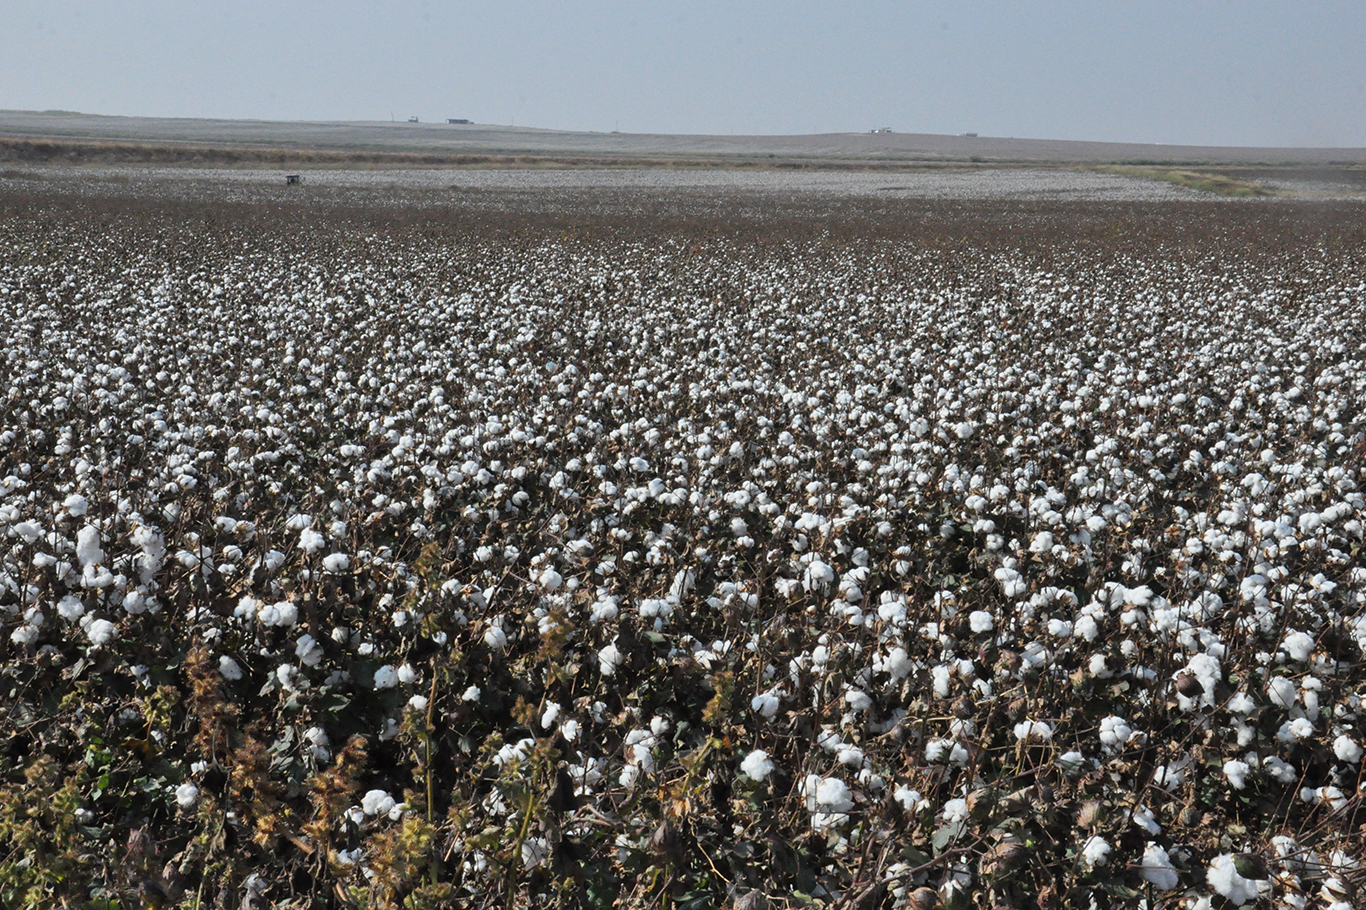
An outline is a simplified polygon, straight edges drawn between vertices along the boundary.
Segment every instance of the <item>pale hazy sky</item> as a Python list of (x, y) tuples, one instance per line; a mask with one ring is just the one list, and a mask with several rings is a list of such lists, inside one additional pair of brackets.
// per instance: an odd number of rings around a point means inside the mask
[(380, 0), (203, 2), (139, 0), (4, 0), (0, 26), (0, 108), (75, 110), (102, 114), (316, 120), (467, 117), (478, 122), (586, 130), (689, 133), (814, 133), (890, 127), (900, 132), (978, 133), (1000, 136), (1233, 145), (1366, 146), (1366, 2), (1223, 0), (952, 2), (601, 2)]

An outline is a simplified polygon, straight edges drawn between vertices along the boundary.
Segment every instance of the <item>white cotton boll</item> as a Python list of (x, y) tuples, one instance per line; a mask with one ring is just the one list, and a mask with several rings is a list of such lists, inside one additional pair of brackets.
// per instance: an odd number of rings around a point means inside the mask
[(1250, 769), (1248, 764), (1240, 760), (1233, 759), (1225, 762), (1223, 766), (1223, 772), (1232, 787), (1237, 790), (1245, 789), (1247, 775)]
[(175, 797), (178, 805), (183, 809), (188, 809), (193, 807), (197, 803), (199, 794), (199, 788), (191, 782), (186, 781), (178, 786), (175, 790)]
[(615, 644), (611, 642), (598, 651), (600, 673), (604, 676), (613, 676), (623, 660), (623, 656)]
[(808, 587), (817, 587), (827, 585), (833, 582), (836, 576), (833, 568), (819, 559), (813, 559), (806, 569), (806, 579)]
[(1048, 633), (1053, 636), (1059, 638), (1066, 638), (1071, 637), (1073, 630), (1073, 623), (1057, 618), (1053, 618), (1048, 621), (1047, 628)]
[(988, 632), (994, 627), (994, 618), (990, 612), (980, 611), (973, 611), (969, 616), (969, 624), (972, 631), (979, 634)]
[(92, 644), (97, 647), (104, 646), (113, 640), (117, 634), (117, 627), (110, 621), (103, 619), (96, 619), (88, 623), (85, 629), (87, 635)]
[(865, 691), (857, 689), (850, 689), (845, 692), (843, 697), (846, 704), (852, 711), (866, 711), (872, 704), (872, 700)]
[(124, 597), (122, 606), (126, 613), (130, 615), (138, 615), (146, 612), (148, 604), (148, 599), (142, 591), (136, 590), (128, 592)]
[(74, 517), (80, 517), (86, 515), (89, 509), (89, 503), (85, 496), (74, 493), (65, 498), (62, 504), (62, 508), (69, 514)]
[(902, 806), (903, 810), (907, 812), (913, 812), (922, 805), (924, 801), (922, 796), (918, 791), (904, 785), (900, 785), (895, 790), (893, 794), (893, 799)]
[(964, 821), (969, 817), (970, 811), (965, 798), (954, 798), (945, 802), (941, 812), (943, 820), (947, 823), (951, 823)]
[(748, 535), (749, 531), (748, 525), (743, 518), (737, 517), (732, 519), (730, 525), (730, 529), (733, 536), (738, 537), (742, 537)]
[(92, 525), (87, 525), (78, 530), (76, 549), (77, 559), (83, 569), (103, 562), (106, 557), (100, 546), (100, 534), (98, 529)]
[(71, 595), (66, 595), (57, 602), (57, 613), (63, 619), (69, 622), (76, 622), (84, 615), (85, 607), (81, 600)]
[(298, 532), (312, 527), (313, 521), (312, 516), (308, 514), (296, 514), (287, 519), (285, 525), (286, 529), (291, 531)]
[(1214, 890), (1234, 904), (1239, 906), (1269, 895), (1272, 889), (1271, 882), (1267, 880), (1244, 878), (1236, 869), (1236, 857), (1232, 854), (1221, 854), (1213, 859), (1207, 869), (1206, 880)]
[(307, 528), (301, 531), (297, 547), (308, 555), (312, 555), (323, 549), (326, 545), (326, 538), (320, 533), (310, 528)]
[(364, 794), (361, 805), (362, 809), (366, 815), (373, 816), (388, 815), (396, 805), (395, 800), (385, 790), (373, 789)]
[(483, 639), (484, 643), (492, 650), (497, 651), (502, 651), (507, 645), (507, 636), (501, 626), (501, 617), (499, 617), (489, 624), (484, 634)]
[(25, 543), (32, 544), (39, 540), (44, 534), (42, 527), (35, 523), (30, 521), (24, 521), (13, 525), (12, 531), (19, 536)]
[(740, 770), (754, 781), (760, 782), (766, 779), (774, 769), (774, 764), (770, 759), (767, 752), (763, 750), (754, 750), (749, 753), (741, 763)]
[(1166, 850), (1153, 842), (1148, 842), (1141, 861), (1140, 874), (1143, 879), (1161, 891), (1174, 890), (1179, 884), (1179, 878)]
[(914, 663), (904, 648), (896, 647), (889, 652), (883, 664), (883, 669), (888, 673), (892, 680), (898, 681), (907, 677), (914, 668)]
[(593, 622), (609, 621), (618, 617), (618, 607), (617, 598), (610, 596), (606, 596), (597, 600), (591, 605), (590, 618)]
[(409, 698), (408, 703), (409, 708), (419, 713), (427, 711), (429, 700), (426, 696), (420, 695), (414, 695)]
[(1288, 678), (1281, 676), (1276, 676), (1268, 683), (1267, 692), (1272, 703), (1280, 707), (1288, 709), (1296, 704), (1298, 692), (1296, 685)]
[(780, 706), (779, 698), (774, 694), (765, 692), (751, 699), (751, 710), (769, 720), (776, 715)]
[(310, 634), (305, 634), (296, 641), (296, 655), (302, 664), (309, 667), (316, 667), (321, 661), (324, 653), (320, 644)]
[(620, 773), (618, 780), (621, 786), (628, 789), (633, 788), (637, 782), (642, 770), (636, 765), (632, 764), (625, 765)]
[(348, 571), (350, 564), (348, 555), (343, 553), (334, 553), (325, 557), (322, 563), (324, 571), (329, 574), (338, 575), (342, 574)]
[(544, 571), (540, 573), (537, 580), (539, 585), (548, 592), (552, 592), (559, 589), (563, 583), (563, 576), (552, 567), (547, 567)]
[(296, 691), (298, 687), (296, 680), (299, 670), (291, 664), (284, 664), (276, 668), (276, 677), (282, 687), (287, 691)]
[(1052, 731), (1051, 727), (1044, 722), (1027, 720), (1016, 724), (1013, 729), (1016, 740), (1020, 742), (1046, 743), (1051, 741)]
[(865, 753), (857, 747), (845, 744), (842, 744), (836, 751), (836, 759), (838, 763), (855, 768), (861, 768), (865, 759)]
[(13, 642), (18, 645), (25, 646), (33, 643), (40, 636), (41, 632), (38, 626), (28, 624), (17, 627), (13, 630), (10, 637)]
[(1082, 858), (1088, 868), (1092, 868), (1108, 864), (1108, 858), (1112, 849), (1110, 844), (1104, 839), (1098, 836), (1092, 836), (1084, 843), (1082, 851)]
[(221, 675), (227, 680), (233, 682), (241, 680), (244, 676), (244, 672), (241, 666), (231, 657), (227, 655), (220, 655), (218, 668)]
[(1313, 723), (1306, 718), (1301, 717), (1282, 724), (1276, 735), (1277, 739), (1282, 742), (1289, 743), (1307, 739), (1314, 735)]
[(1079, 616), (1073, 625), (1073, 634), (1089, 642), (1093, 641), (1099, 636), (1099, 629), (1098, 625), (1093, 617), (1089, 615)]
[(573, 743), (577, 740), (580, 730), (580, 724), (577, 720), (569, 719), (560, 725), (560, 732), (567, 742)]
[(397, 677), (400, 683), (407, 685), (417, 681), (419, 677), (418, 673), (409, 663), (405, 662), (398, 667), (397, 672)]
[(386, 664), (378, 668), (374, 673), (373, 686), (374, 690), (380, 690), (392, 688), (396, 686), (398, 679), (398, 675), (397, 670), (394, 666)]
[(852, 794), (848, 786), (841, 780), (833, 777), (822, 780), (815, 790), (815, 801), (818, 808), (828, 813), (846, 813), (852, 810), (853, 806)]
[(1066, 772), (1073, 773), (1082, 770), (1086, 763), (1086, 757), (1081, 751), (1071, 750), (1058, 757), (1057, 762), (1060, 767)]
[(1100, 737), (1102, 744), (1109, 748), (1115, 748), (1120, 747), (1127, 743), (1133, 735), (1132, 727), (1121, 717), (1112, 715), (1102, 719), (1100, 723)]
[(1334, 752), (1339, 760), (1349, 763), (1354, 764), (1360, 761), (1363, 755), (1363, 747), (1346, 734), (1341, 734), (1335, 738), (1333, 745)]
[(1290, 630), (1282, 643), (1281, 647), (1294, 661), (1303, 663), (1308, 660), (1314, 648), (1314, 639), (1306, 633), (1296, 630)]
[(548, 730), (554, 726), (561, 714), (562, 708), (560, 704), (556, 702), (548, 702), (540, 719), (541, 728)]
[(1114, 673), (1108, 668), (1105, 655), (1097, 653), (1090, 656), (1088, 663), (1088, 671), (1091, 675), (1101, 679), (1107, 679), (1113, 677)]
[(482, 696), (482, 692), (479, 686), (470, 685), (462, 694), (461, 700), (465, 702), (478, 702)]

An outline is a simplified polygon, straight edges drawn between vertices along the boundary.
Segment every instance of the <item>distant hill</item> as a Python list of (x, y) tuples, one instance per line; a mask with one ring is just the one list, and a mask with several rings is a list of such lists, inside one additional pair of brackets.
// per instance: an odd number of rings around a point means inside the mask
[(1025, 139), (880, 132), (777, 136), (667, 135), (568, 131), (478, 124), (379, 122), (229, 120), (100, 116), (60, 111), (0, 111), (0, 160), (245, 165), (388, 165), (467, 166), (516, 164), (538, 166), (710, 166), (899, 169), (951, 165), (1076, 164), (1093, 165), (1366, 166), (1366, 148), (1243, 148)]

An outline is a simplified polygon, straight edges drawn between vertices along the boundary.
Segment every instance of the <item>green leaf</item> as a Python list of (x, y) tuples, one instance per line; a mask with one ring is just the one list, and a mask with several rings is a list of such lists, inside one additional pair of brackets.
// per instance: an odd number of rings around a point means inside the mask
[(966, 824), (962, 819), (942, 825), (932, 836), (931, 842), (936, 854), (942, 853), (945, 849), (962, 835)]

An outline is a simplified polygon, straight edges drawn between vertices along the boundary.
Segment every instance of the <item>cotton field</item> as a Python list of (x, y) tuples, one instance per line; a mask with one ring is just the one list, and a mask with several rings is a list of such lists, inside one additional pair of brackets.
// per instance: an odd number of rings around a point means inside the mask
[(1366, 243), (1358, 205), (861, 201), (743, 194), (557, 197), (553, 211), (495, 194), (400, 208), (365, 200), (189, 200), (25, 188), (0, 195), (0, 652), (4, 697), (0, 803), (0, 905), (16, 907), (909, 907), (1355, 907), (1366, 879), (1361, 782), (1366, 733), (1366, 413)]

